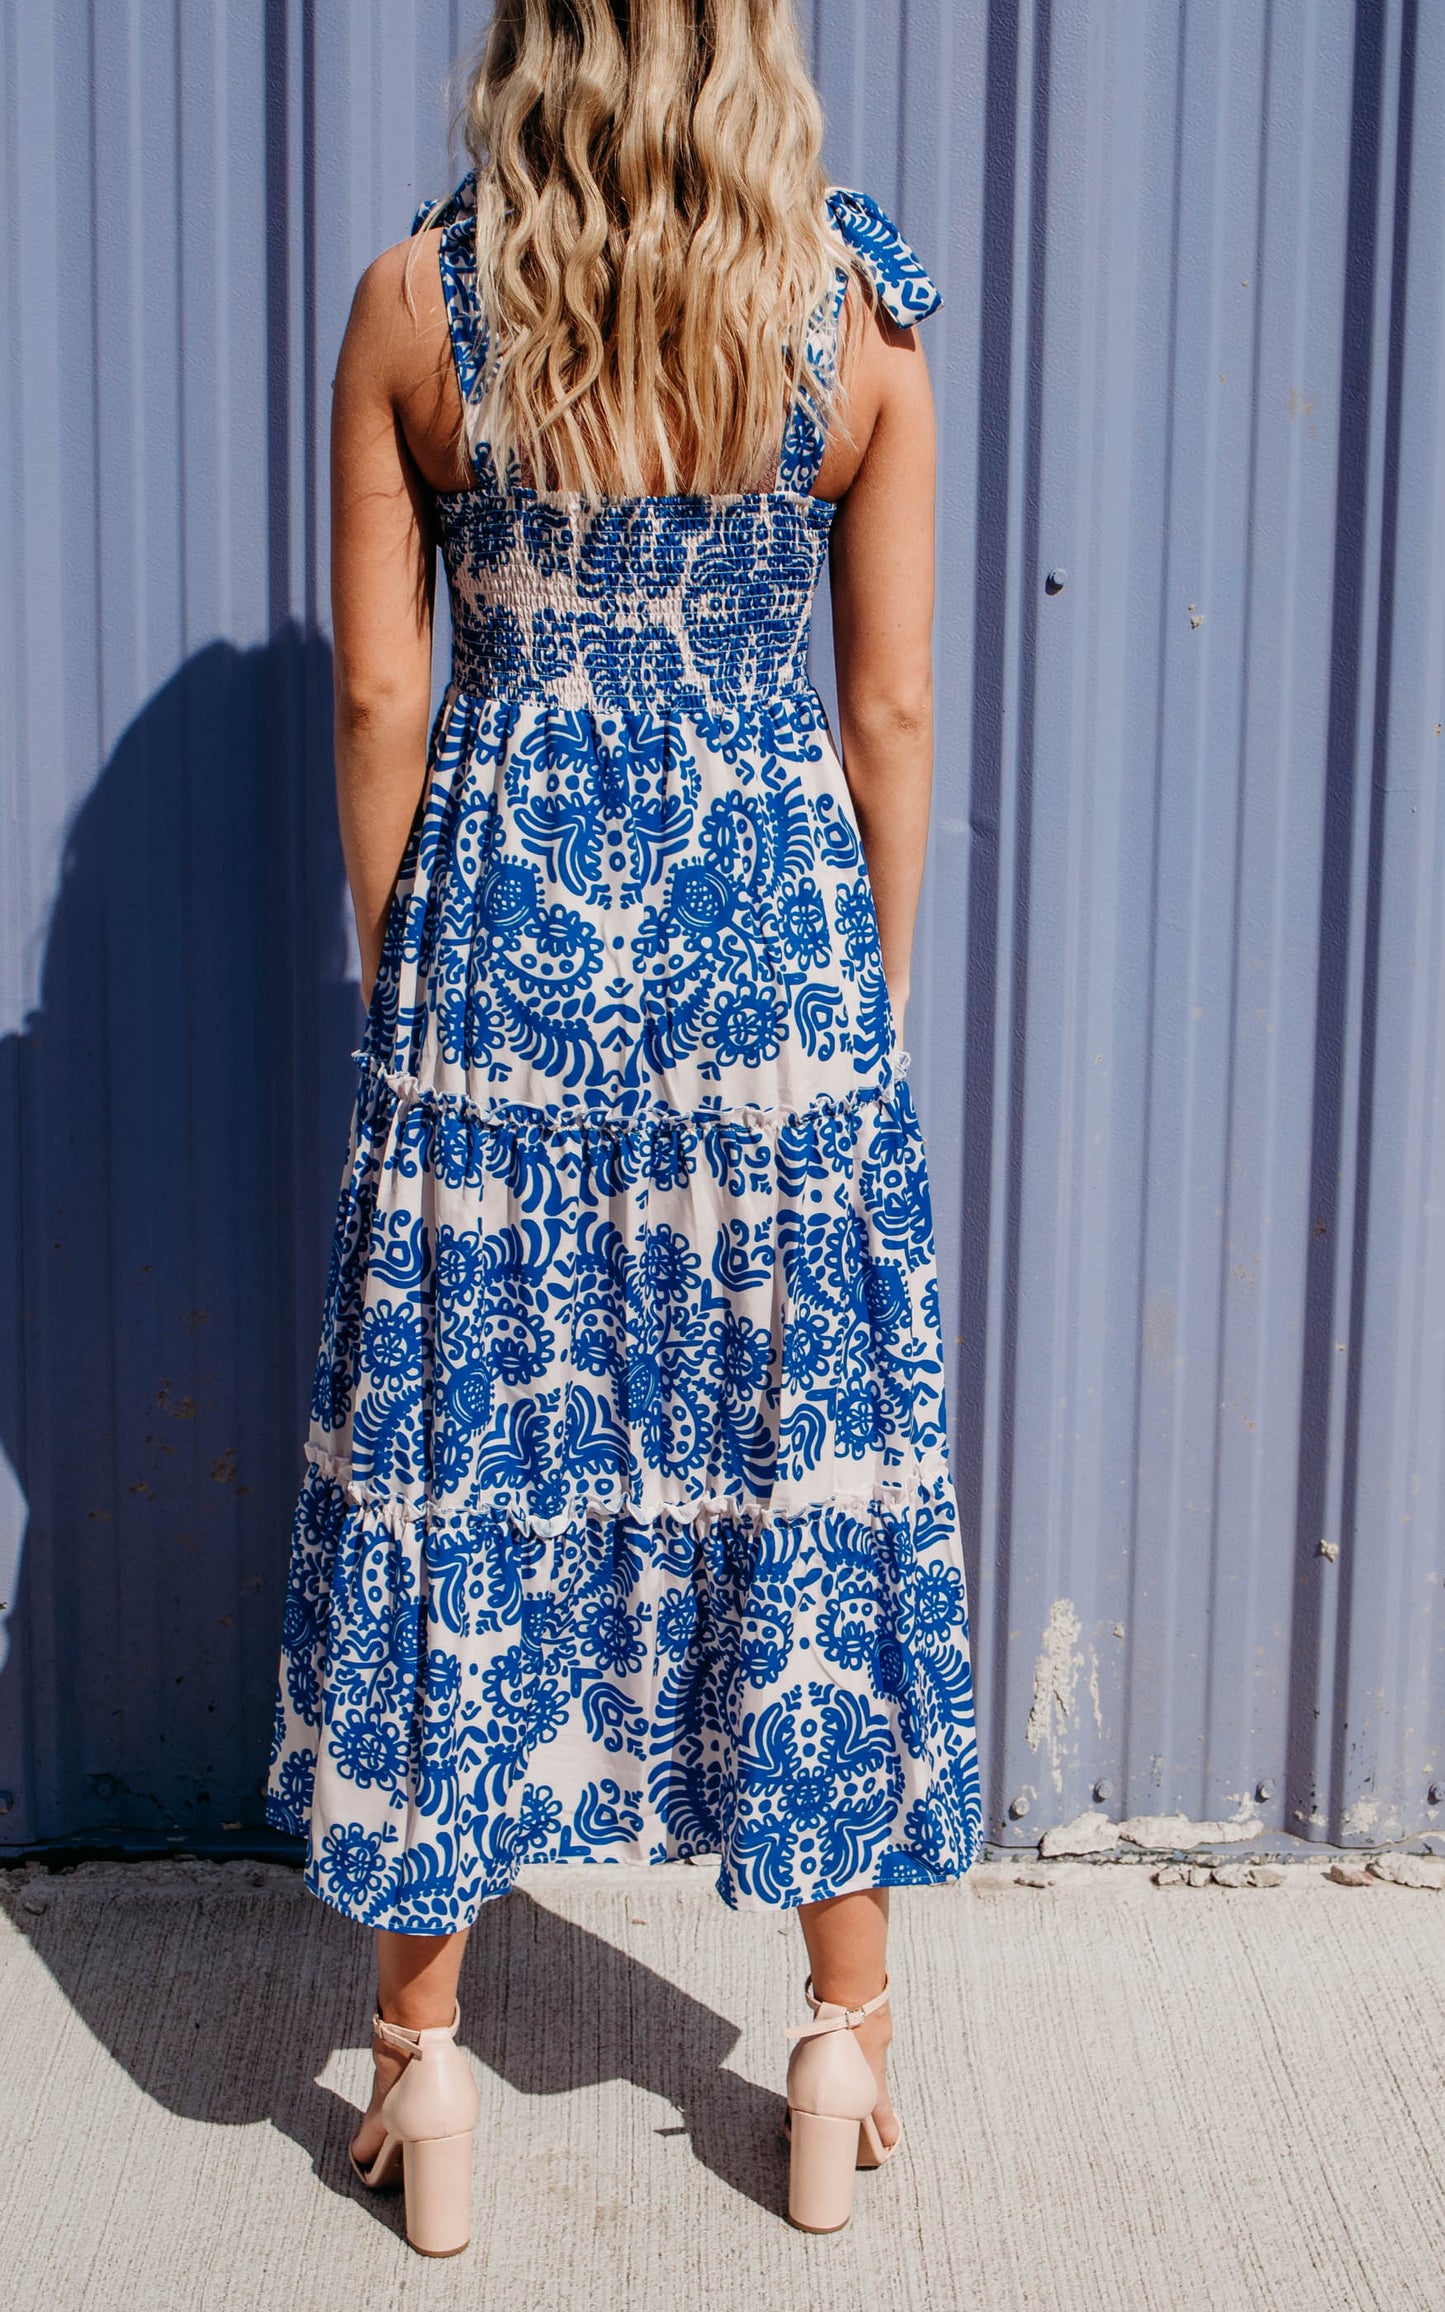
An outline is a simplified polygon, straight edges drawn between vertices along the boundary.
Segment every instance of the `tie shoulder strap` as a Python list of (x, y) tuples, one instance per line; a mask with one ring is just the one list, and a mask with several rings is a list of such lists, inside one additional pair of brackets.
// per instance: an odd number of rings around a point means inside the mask
[(477, 271), (477, 181), (475, 168), (468, 170), (450, 196), (441, 201), (425, 200), (418, 205), (411, 228), (412, 235), (432, 227), (440, 228), (439, 265), (458, 386), (465, 412), (481, 398), (490, 335), (479, 302)]

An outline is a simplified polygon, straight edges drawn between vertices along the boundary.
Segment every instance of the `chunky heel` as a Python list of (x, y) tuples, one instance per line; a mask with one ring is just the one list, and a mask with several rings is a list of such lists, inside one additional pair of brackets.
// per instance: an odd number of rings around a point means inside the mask
[(450, 2137), (406, 2142), (403, 2147), (406, 2233), (411, 2246), (424, 2254), (441, 2258), (459, 2253), (470, 2244), (473, 2135), (470, 2130)]
[(374, 2189), (399, 2180), (404, 2184), (407, 2239), (417, 2251), (433, 2256), (456, 2255), (469, 2245), (473, 2138), (480, 2102), (467, 2058), (455, 2043), (460, 2021), (459, 2005), (450, 2026), (413, 2030), (373, 2017), (374, 2036), (386, 2047), (405, 2056), (406, 2066), (379, 2108), (387, 2132), (381, 2150), (369, 2168), (362, 2168), (352, 2152), (352, 2164), (361, 2180)]
[(859, 2142), (859, 2122), (793, 2110), (791, 2114), (791, 2150), (789, 2192), (789, 2219), (796, 2227), (819, 2234), (843, 2229), (850, 2219)]
[(813, 2233), (841, 2230), (850, 2221), (855, 2170), (860, 2166), (877, 2168), (893, 2156), (898, 2142), (884, 2146), (873, 2116), (877, 2093), (877, 2079), (853, 2035), (864, 2020), (887, 2004), (891, 1990), (887, 1976), (881, 1994), (853, 2009), (815, 1999), (810, 1976), (805, 1992), (814, 2020), (789, 2030), (795, 2044), (788, 2066), (786, 2134), (791, 2148), (789, 2215), (795, 2226)]

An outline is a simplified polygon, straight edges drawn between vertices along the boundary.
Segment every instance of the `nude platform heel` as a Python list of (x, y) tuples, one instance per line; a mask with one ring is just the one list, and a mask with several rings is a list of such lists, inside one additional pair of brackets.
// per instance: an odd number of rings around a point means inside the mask
[(460, 2021), (459, 2004), (451, 2025), (413, 2031), (373, 2016), (373, 2033), (388, 2048), (407, 2057), (403, 2071), (382, 2102), (380, 2115), (388, 2132), (374, 2161), (365, 2169), (351, 2154), (354, 2171), (369, 2188), (381, 2189), (400, 2181), (404, 2183), (407, 2239), (419, 2252), (433, 2256), (456, 2255), (469, 2245), (473, 2140), (480, 2100), (467, 2058), (455, 2043)]
[(874, 2071), (851, 2033), (889, 2001), (890, 1981), (886, 1974), (882, 1993), (853, 2009), (814, 1998), (811, 1975), (804, 1990), (814, 2018), (810, 2023), (790, 2027), (789, 2035), (796, 2043), (790, 2056), (787, 2079), (787, 2133), (791, 2147), (788, 2217), (796, 2227), (813, 2232), (840, 2231), (850, 2220), (856, 2167), (879, 2167), (892, 2157), (902, 2137), (885, 2146), (872, 2116), (879, 2093)]

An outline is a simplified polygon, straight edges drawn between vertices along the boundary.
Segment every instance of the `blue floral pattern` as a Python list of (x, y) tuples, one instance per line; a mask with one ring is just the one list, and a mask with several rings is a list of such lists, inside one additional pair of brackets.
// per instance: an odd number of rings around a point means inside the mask
[[(502, 485), (483, 446), (474, 488), (438, 499), (455, 648), (368, 1017), (333, 1238), (284, 1625), (268, 1805), (270, 1821), (307, 1838), (310, 1887), (351, 1918), (418, 1933), (462, 1926), (530, 1860), (649, 1860), (715, 1852), (729, 1904), (786, 1907), (862, 1885), (940, 1882), (969, 1868), (981, 1833), (966, 1590), (948, 1457), (937, 1287), (924, 1151), (887, 999), (870, 891), (848, 790), (805, 664), (809, 621), (833, 509), (810, 495), (823, 438), (806, 405), (788, 423), (777, 489), (744, 497), (583, 501)], [(852, 262), (900, 322), (925, 316), (938, 296), (890, 222), (864, 194), (831, 193), (838, 285), (812, 336), (825, 375)], [(442, 274), (461, 391), (476, 396), (488, 348), (475, 290), (472, 177), (440, 209)]]

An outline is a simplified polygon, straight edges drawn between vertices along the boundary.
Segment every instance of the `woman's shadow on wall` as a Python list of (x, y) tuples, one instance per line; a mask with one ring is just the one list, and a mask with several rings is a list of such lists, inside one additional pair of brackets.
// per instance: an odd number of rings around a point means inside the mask
[(41, 968), (39, 1004), (0, 1048), (2, 1293), (9, 1312), (0, 1353), (0, 1438), (29, 1508), (0, 1687), (0, 1780), (17, 1799), (0, 1822), (0, 1839), (222, 1843), (259, 1832), (289, 1533), (323, 1286), (328, 1224), (342, 1165), (359, 1005), (346, 954), (343, 871), (334, 804), (330, 646), (292, 626), (253, 650), (218, 641), (189, 658), (126, 727), (68, 829)]
[[(9, 1658), (0, 1674), (1, 1781), (18, 1786), (27, 1838), (225, 1847), (259, 1832), (287, 1553), (334, 1198), (341, 1171), (359, 1008), (344, 938), (344, 875), (334, 813), (329, 646), (290, 627), (256, 650), (217, 642), (190, 658), (126, 728), (69, 829), (34, 1013), (0, 1048), (0, 1078), (12, 1123), (2, 1195), (10, 1324), (0, 1381), (0, 1436), (30, 1506)], [(272, 2118), (337, 2191), (355, 2191), (345, 2154), (355, 2114), (317, 2075), (365, 2036), (370, 1991), (368, 1939), (309, 1899), (245, 1893), (245, 1865), (221, 1872), (222, 1897), (156, 1887), (149, 1900), (103, 1899), (88, 1931), (66, 1921), (91, 1907), (82, 1878), (35, 1916), (14, 1887), (4, 1900), (77, 2013), (146, 2094), (177, 2115), (227, 2125)], [(624, 2077), (677, 2106), (699, 2157), (740, 2191), (780, 2206), (775, 2100), (722, 2066), (738, 2035), (717, 2013), (603, 1940), (519, 1894), (486, 1909), (471, 1942), (464, 1988), (465, 2042), (515, 2091), (543, 2096)]]

